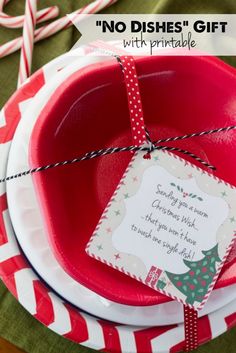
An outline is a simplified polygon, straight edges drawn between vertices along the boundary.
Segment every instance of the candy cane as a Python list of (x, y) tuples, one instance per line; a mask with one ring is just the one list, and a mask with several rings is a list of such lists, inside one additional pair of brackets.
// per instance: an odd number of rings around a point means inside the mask
[(34, 32), (36, 21), (37, 4), (37, 0), (26, 0), (25, 5), (25, 17), (23, 31), (23, 42), (21, 51), (20, 62), (18, 81), (18, 87), (30, 76), (33, 50), (34, 40)]
[[(10, 28), (18, 28), (23, 27), (25, 15), (17, 16), (13, 17), (4, 13), (3, 10), (4, 5), (5, 5), (11, 0), (0, 0), (0, 25)], [(44, 9), (37, 12), (36, 17), (36, 22), (39, 23), (52, 19), (58, 16), (59, 12), (59, 8), (57, 6), (53, 6)]]
[[(69, 16), (65, 16), (51, 23), (36, 30), (34, 34), (34, 41), (37, 42), (43, 39), (47, 38), (52, 35), (63, 29), (67, 28), (73, 25), (72, 21), (67, 17)], [(109, 6), (110, 6), (118, 0), (97, 0), (72, 13), (71, 15), (74, 15), (73, 21), (80, 19), (79, 15), (84, 14), (91, 14), (96, 13)], [(11, 41), (0, 46), (0, 58), (9, 55), (14, 52), (20, 49), (22, 45), (23, 39), (21, 36)]]

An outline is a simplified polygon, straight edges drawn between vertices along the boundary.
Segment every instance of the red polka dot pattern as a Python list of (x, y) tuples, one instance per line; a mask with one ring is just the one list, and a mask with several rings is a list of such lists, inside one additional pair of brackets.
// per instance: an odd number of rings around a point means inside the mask
[(120, 58), (123, 68), (124, 76), (127, 92), (127, 96), (129, 108), (131, 125), (132, 132), (133, 142), (135, 146), (139, 146), (147, 142), (146, 135), (141, 99), (137, 74), (134, 60), (132, 56), (121, 56)]
[(198, 346), (198, 312), (195, 310), (187, 306), (184, 306), (184, 318), (185, 338), (185, 352), (189, 352), (197, 348)]

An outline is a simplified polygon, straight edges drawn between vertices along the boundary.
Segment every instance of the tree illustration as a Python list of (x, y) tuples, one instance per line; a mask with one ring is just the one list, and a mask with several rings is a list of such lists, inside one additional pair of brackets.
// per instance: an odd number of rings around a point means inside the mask
[(206, 251), (201, 251), (204, 256), (202, 260), (196, 261), (183, 260), (185, 264), (189, 269), (189, 271), (185, 273), (181, 274), (176, 274), (166, 271), (166, 275), (175, 287), (186, 296), (186, 302), (193, 305), (195, 301), (200, 302), (202, 301), (206, 294), (210, 285), (211, 284), (216, 273), (216, 263), (221, 261), (218, 254), (218, 244), (211, 249)]

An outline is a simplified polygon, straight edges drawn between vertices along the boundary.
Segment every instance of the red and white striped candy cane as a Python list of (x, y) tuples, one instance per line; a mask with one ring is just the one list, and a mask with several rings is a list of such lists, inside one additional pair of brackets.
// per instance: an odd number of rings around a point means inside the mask
[[(55, 21), (36, 30), (34, 34), (34, 41), (37, 42), (50, 36), (58, 32), (63, 29), (67, 28), (73, 25), (73, 24), (67, 15)], [(74, 19), (76, 22), (77, 17), (82, 14), (91, 14), (96, 13), (118, 1), (119, 0), (97, 0), (72, 13), (75, 16)], [(23, 38), (19, 37), (11, 41), (0, 46), (0, 58), (9, 55), (14, 52), (21, 48), (23, 42)]]
[[(0, 25), (4, 27), (11, 28), (19, 28), (23, 27), (25, 15), (15, 16), (10, 16), (3, 12), (3, 7), (11, 0), (0, 0)], [(58, 6), (52, 6), (41, 10), (37, 12), (36, 17), (36, 23), (41, 23), (50, 19), (52, 19), (58, 16), (59, 12), (59, 10)]]
[(18, 81), (18, 87), (30, 76), (33, 50), (34, 40), (34, 32), (36, 21), (37, 4), (37, 0), (26, 0), (25, 5), (25, 17), (23, 31), (23, 42), (21, 51), (20, 62)]
[[(65, 29), (69, 27), (73, 24), (67, 15), (53, 22), (46, 26), (41, 27), (40, 29), (36, 31), (35, 36), (35, 41), (39, 41), (63, 29)], [(109, 6), (116, 2), (118, 0), (97, 0), (93, 2), (74, 12), (70, 15), (73, 15), (73, 22), (77, 20), (78, 15), (85, 14), (92, 14), (96, 13)]]

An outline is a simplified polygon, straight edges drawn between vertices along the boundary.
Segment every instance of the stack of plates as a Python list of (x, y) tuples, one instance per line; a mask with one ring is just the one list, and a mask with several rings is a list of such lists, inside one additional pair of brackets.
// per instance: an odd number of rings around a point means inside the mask
[[(121, 156), (108, 156), (66, 167), (61, 167), (10, 181), (0, 185), (1, 222), (0, 227), (0, 276), (9, 289), (29, 312), (52, 330), (74, 341), (95, 349), (113, 352), (177, 352), (184, 348), (183, 306), (86, 256), (84, 248), (104, 208), (130, 157), (128, 153)], [(89, 151), (109, 146), (121, 146), (130, 144), (128, 111), (120, 67), (112, 58), (98, 57), (82, 48), (66, 54), (49, 63), (30, 78), (28, 82), (14, 94), (2, 110), (0, 117), (0, 177), (16, 174), (32, 167), (73, 158)], [(216, 59), (179, 57), (171, 58), (149, 58), (136, 58), (145, 113), (150, 131), (154, 134), (154, 138), (174, 136), (221, 126), (233, 122), (233, 100), (235, 75), (231, 69)], [(236, 324), (236, 284), (219, 288), (227, 283), (228, 274), (233, 273), (235, 265), (233, 260), (218, 280), (218, 289), (214, 290), (203, 310), (199, 314), (199, 340), (201, 344), (217, 336)], [(216, 154), (214, 149), (222, 144), (223, 138), (212, 138), (185, 142), (181, 147), (193, 151), (216, 166), (220, 162), (222, 167), (217, 175), (233, 183), (236, 172), (228, 162), (229, 154), (234, 152), (231, 135), (226, 135), (224, 150)], [(207, 80), (201, 88), (200, 100), (198, 78)], [(212, 109), (207, 101), (216, 103)], [(200, 119), (201, 114), (209, 120)], [(186, 120), (187, 115), (191, 118), (191, 122)], [(177, 116), (179, 110), (182, 114)]]

